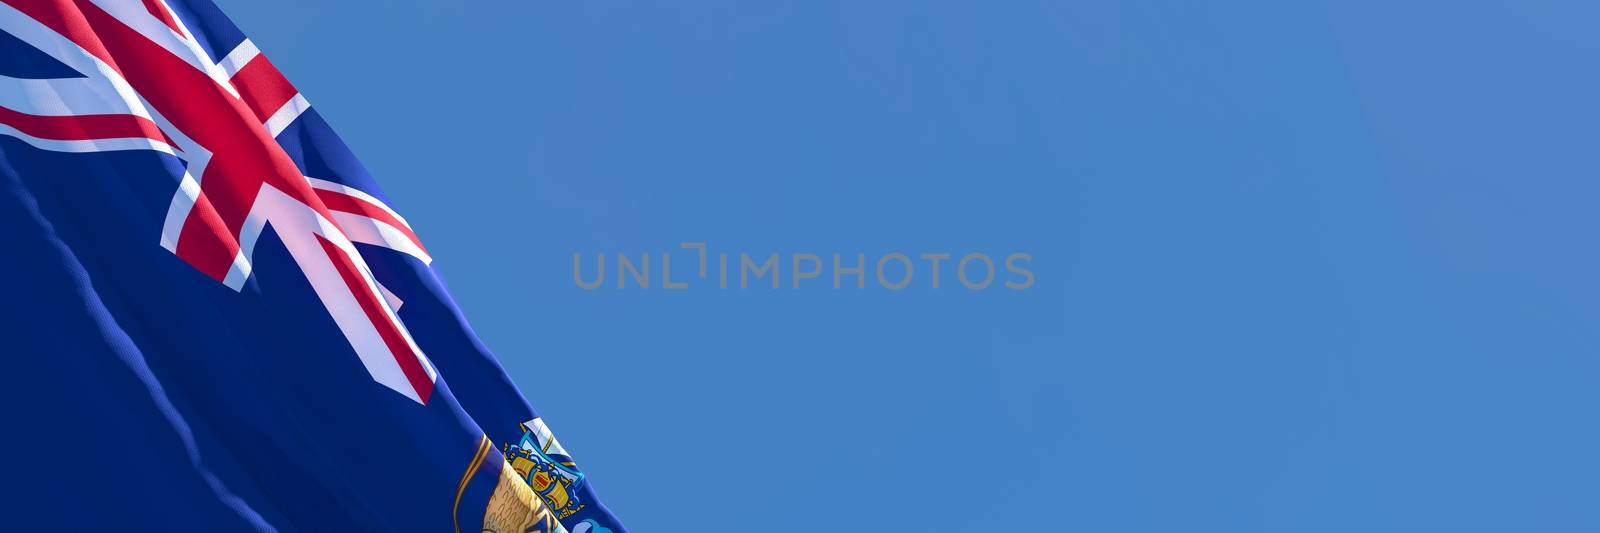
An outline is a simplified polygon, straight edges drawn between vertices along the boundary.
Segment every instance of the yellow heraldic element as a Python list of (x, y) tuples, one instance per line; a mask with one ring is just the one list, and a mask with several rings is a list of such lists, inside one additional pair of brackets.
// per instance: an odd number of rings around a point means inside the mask
[[(547, 507), (509, 463), (501, 460), (496, 486), (485, 506), (481, 529), (481, 533), (567, 533)], [(483, 436), (459, 483), (452, 509), (456, 533), (461, 533), (459, 519), (460, 503), (468, 484), (480, 471), (489, 458), (493, 446), (488, 436)]]
[(482, 533), (555, 533), (560, 526), (544, 503), (517, 474), (509, 464), (504, 464), (500, 471), (495, 489), (486, 506), (483, 520)]
[(579, 492), (584, 482), (584, 474), (576, 469), (575, 465), (556, 441), (542, 420), (537, 418), (520, 425), (525, 432), (518, 442), (506, 445), (502, 452), (511, 466), (543, 501), (558, 520), (565, 520), (588, 506), (582, 501)]
[(512, 467), (523, 479), (527, 479), (529, 485), (555, 508), (564, 509), (570, 504), (572, 499), (569, 493), (570, 484), (566, 479), (554, 476), (547, 472), (535, 471), (539, 464), (525, 457), (518, 456), (511, 461)]

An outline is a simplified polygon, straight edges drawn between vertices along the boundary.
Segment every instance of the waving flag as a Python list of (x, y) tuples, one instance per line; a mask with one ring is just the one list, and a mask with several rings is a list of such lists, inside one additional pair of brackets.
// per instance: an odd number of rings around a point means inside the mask
[(474, 335), (433, 270), (427, 248), (366, 171), (295, 87), (207, 0), (0, 0), (0, 251), (0, 283), (0, 349), (9, 375), (0, 397), (6, 404), (4, 529), (22, 531), (460, 531), (601, 533), (626, 531), (597, 498), (590, 482)]

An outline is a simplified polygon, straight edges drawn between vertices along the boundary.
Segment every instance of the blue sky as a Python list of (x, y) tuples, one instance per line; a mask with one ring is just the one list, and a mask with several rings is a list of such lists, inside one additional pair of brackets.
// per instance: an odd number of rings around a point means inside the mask
[[(363, 158), (428, 246), (472, 323), (595, 480), (610, 506), (637, 531), (1433, 531), (1588, 531), (1600, 527), (1600, 333), (1600, 254), (1591, 242), (1600, 220), (1595, 5), (1561, 0), (1460, 2), (1160, 1), (475, 2), (249, 2), (219, 1)], [(664, 253), (687, 241), (706, 241), (713, 251), (765, 253), (1030, 253), (1036, 284), (1026, 290), (967, 291), (947, 277), (940, 288), (831, 290), (825, 280), (799, 290), (582, 290), (571, 282), (571, 254)], [(679, 252), (673, 276), (692, 271), (692, 254)]]

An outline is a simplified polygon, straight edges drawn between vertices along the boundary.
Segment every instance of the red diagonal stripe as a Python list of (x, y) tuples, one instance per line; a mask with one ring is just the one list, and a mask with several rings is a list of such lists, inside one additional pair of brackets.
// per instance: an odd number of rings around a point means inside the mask
[(100, 42), (92, 28), (73, 4), (73, 0), (3, 0), (9, 5), (67, 38), (91, 54), (120, 72), (104, 44)]
[(426, 252), (426, 248), (422, 244), (411, 228), (388, 211), (363, 199), (332, 190), (317, 188), (313, 190), (330, 210), (340, 211), (364, 216), (387, 224), (399, 230), (415, 245)]
[(25, 114), (0, 105), (0, 122), (13, 127), (24, 134), (45, 139), (66, 140), (76, 140), (126, 138), (134, 137), (151, 139), (173, 145), (172, 141), (150, 119), (128, 114), (108, 114), (52, 116)]
[(182, 33), (178, 26), (177, 22), (172, 18), (171, 14), (165, 7), (161, 5), (161, 0), (142, 0), (145, 6), (147, 11), (161, 21), (175, 32)]
[(338, 247), (320, 235), (315, 235), (354, 297), (391, 352), (408, 381), (416, 392), (421, 403), (426, 404), (431, 394), (433, 383), (420, 361), (404, 338), (398, 327), (392, 320), (351, 259)]

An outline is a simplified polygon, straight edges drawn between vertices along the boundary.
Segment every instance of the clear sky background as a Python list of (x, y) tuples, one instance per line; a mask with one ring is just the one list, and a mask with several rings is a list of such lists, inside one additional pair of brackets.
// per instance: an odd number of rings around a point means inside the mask
[[(1577, 0), (1395, 1), (770, 1), (366, 2), (218, 1), (355, 148), (427, 244), (467, 316), (624, 520), (639, 532), (988, 531), (1483, 532), (1600, 530), (1600, 175), (1597, 4)], [(571, 279), (571, 254), (668, 252), (686, 240), (737, 253), (1030, 252), (1037, 283), (1028, 290), (966, 291), (945, 274), (941, 288), (831, 290), (828, 279), (799, 290), (580, 290)], [(691, 254), (679, 253), (673, 277), (692, 272)]]

